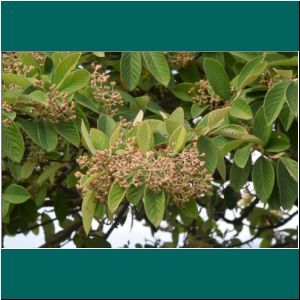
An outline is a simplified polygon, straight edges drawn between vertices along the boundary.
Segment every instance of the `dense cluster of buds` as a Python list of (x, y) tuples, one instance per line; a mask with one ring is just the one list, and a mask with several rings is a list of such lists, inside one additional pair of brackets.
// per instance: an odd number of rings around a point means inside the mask
[(279, 82), (280, 77), (279, 75), (271, 76), (270, 72), (265, 72), (263, 73), (262, 73), (259, 83), (265, 85), (267, 85), (268, 89), (271, 89), (278, 80)]
[(47, 151), (42, 150), (42, 149), (31, 142), (29, 148), (29, 152), (26, 158), (27, 161), (30, 162), (39, 164), (43, 164), (48, 162), (49, 161), (45, 158), (46, 152)]
[(91, 85), (94, 89), (93, 96), (95, 101), (100, 102), (102, 112), (103, 112), (113, 117), (117, 112), (119, 107), (124, 106), (125, 102), (119, 92), (115, 90), (116, 82), (112, 81), (109, 81), (110, 75), (104, 73), (100, 73), (102, 66), (100, 65), (94, 65), (94, 70), (91, 81)]
[[(4, 110), (9, 113), (14, 111), (13, 110), (13, 109), (11, 105), (5, 101), (3, 101), (2, 106), (2, 110)], [(2, 121), (3, 126), (6, 128), (10, 127), (11, 123), (12, 123), (10, 119), (6, 118), (3, 118)]]
[(59, 92), (53, 84), (50, 88), (49, 92), (46, 93), (47, 99), (47, 105), (35, 104), (32, 105), (32, 108), (36, 114), (37, 113), (40, 118), (46, 119), (55, 124), (61, 121), (65, 122), (72, 121), (76, 119), (76, 103), (74, 100), (70, 100), (70, 95), (67, 93)]
[[(6, 52), (5, 54), (4, 52), (2, 56), (3, 60), (2, 64), (3, 66), (3, 71), (7, 73), (12, 73), (16, 74), (25, 75), (25, 76), (34, 70), (36, 68), (32, 65), (28, 65), (24, 64), (20, 61), (19, 54), (21, 53), (11, 52)], [(27, 54), (31, 55), (36, 61), (36, 58), (41, 59), (42, 56), (42, 62), (45, 58), (40, 54), (36, 52), (31, 52)]]
[(105, 150), (99, 150), (91, 157), (84, 155), (80, 157), (77, 161), (81, 168), (87, 168), (86, 174), (88, 179), (82, 180), (83, 173), (79, 172), (76, 173), (76, 177), (81, 178), (80, 183), (77, 187), (82, 190), (83, 194), (92, 189), (95, 193), (95, 198), (97, 202), (106, 203), (110, 187), (114, 181), (118, 181), (119, 185), (126, 189), (132, 184), (136, 187), (144, 186), (156, 192), (164, 191), (168, 193), (172, 202), (179, 206), (183, 206), (192, 199), (207, 193), (212, 188), (211, 184), (212, 176), (207, 171), (201, 158), (204, 154), (199, 155), (198, 149), (195, 144), (179, 153), (175, 153), (172, 149), (162, 149), (158, 152), (150, 151), (144, 155), (136, 145), (133, 137), (125, 142), (119, 141), (116, 145)]
[(171, 54), (171, 57), (170, 62), (176, 66), (180, 68), (183, 68), (189, 65), (196, 57), (197, 53), (195, 52), (176, 52), (178, 53)]
[(199, 105), (209, 105), (211, 111), (212, 110), (217, 109), (222, 103), (222, 101), (216, 96), (211, 96), (208, 92), (208, 81), (206, 80), (199, 80), (201, 81), (195, 83), (194, 87), (193, 87), (187, 92), (193, 97), (191, 98), (193, 103)]

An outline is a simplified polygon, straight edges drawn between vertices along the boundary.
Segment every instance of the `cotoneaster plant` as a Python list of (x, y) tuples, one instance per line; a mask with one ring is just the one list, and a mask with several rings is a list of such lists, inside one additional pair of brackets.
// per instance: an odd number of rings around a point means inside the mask
[[(30, 52), (23, 53), (7, 52), (2, 54), (2, 211), (3, 237), (32, 232), (36, 234), (43, 228), (45, 243), (41, 247), (61, 247), (70, 240), (78, 247), (109, 247), (110, 234), (125, 223), (128, 215), (152, 229), (153, 241), (135, 247), (237, 247), (257, 245), (264, 247), (297, 247), (297, 228), (282, 229), (297, 213), (298, 175), (298, 58), (296, 53), (254, 52), (230, 52), (226, 53), (196, 52)], [(171, 242), (156, 240), (154, 234), (158, 231), (171, 232)], [(247, 227), (251, 236), (247, 241), (238, 234)]]

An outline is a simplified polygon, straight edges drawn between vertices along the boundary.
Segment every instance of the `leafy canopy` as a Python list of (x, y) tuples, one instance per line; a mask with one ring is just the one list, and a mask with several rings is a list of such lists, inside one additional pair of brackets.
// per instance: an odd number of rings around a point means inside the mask
[[(235, 52), (218, 53), (194, 52), (75, 52), (45, 52), (15, 53), (3, 53), (2, 78), (2, 212), (3, 235), (15, 236), (24, 233), (44, 231), (45, 243), (42, 247), (60, 247), (70, 240), (78, 247), (110, 247), (109, 238), (112, 231), (124, 224), (129, 215), (149, 227), (153, 235), (157, 230), (171, 233), (171, 242), (154, 240), (135, 247), (238, 247), (256, 245), (263, 247), (297, 247), (297, 228), (282, 229), (297, 213), (298, 177), (298, 76), (297, 53), (253, 52), (249, 53)], [(249, 228), (250, 238), (246, 239), (239, 234), (245, 226)], [(181, 234), (185, 242), (179, 242)], [(52, 206), (54, 213), (47, 212)], [(58, 222), (60, 229), (53, 225)]]

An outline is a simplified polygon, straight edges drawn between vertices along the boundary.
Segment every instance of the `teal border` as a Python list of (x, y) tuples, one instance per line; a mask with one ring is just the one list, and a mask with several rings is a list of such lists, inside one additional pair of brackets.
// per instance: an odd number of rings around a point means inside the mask
[(40, 2), (11, 2), (3, 1), (2, 6), (2, 49), (7, 51), (20, 50), (26, 51), (35, 50), (49, 51), (53, 50), (86, 51), (97, 50), (108, 51), (145, 50), (170, 51), (174, 50), (233, 51), (297, 51), (299, 46), (299, 16), (298, 11), (299, 3), (286, 1), (278, 2), (267, 2), (263, 1), (253, 2), (248, 1), (230, 2), (190, 2), (186, 1), (178, 2), (90, 2), (86, 1), (70, 2), (63, 1), (53, 2), (46, 1)]
[(298, 267), (299, 261), (298, 250), (205, 250), (116, 250), (2, 250), (2, 298), (34, 299), (41, 298), (98, 299), (102, 298), (151, 299), (253, 299), (298, 299), (299, 291), (298, 282), (299, 278)]
[[(299, 26), (298, 2), (246, 2), (71, 2), (1, 2), (2, 18), (2, 51), (27, 51), (31, 50), (82, 51), (96, 50), (101, 51), (151, 50), (246, 51), (299, 51)], [(100, 250), (13, 250), (5, 249), (1, 251), (2, 267), (2, 298), (7, 299), (20, 298), (26, 299), (49, 298), (99, 298), (168, 298), (245, 299), (274, 298), (297, 299), (299, 294), (299, 257), (298, 250), (247, 250), (243, 249), (207, 250)]]

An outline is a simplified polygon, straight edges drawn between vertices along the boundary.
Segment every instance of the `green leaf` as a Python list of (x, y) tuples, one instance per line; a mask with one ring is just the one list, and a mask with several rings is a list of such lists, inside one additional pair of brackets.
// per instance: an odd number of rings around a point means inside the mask
[(76, 70), (65, 77), (65, 79), (61, 82), (59, 90), (63, 92), (73, 93), (81, 89), (87, 85), (90, 79), (90, 73), (86, 70)]
[(292, 125), (294, 120), (295, 120), (295, 116), (292, 113), (287, 103), (284, 103), (284, 104), (279, 116), (280, 121), (284, 128), (286, 132), (289, 130)]
[(21, 61), (24, 65), (34, 66), (37, 70), (40, 70), (40, 67), (38, 63), (30, 54), (26, 53), (21, 53), (19, 56), (19, 57)]
[(249, 145), (247, 145), (237, 150), (234, 156), (234, 161), (239, 168), (244, 168), (249, 158), (249, 156), (251, 152), (251, 146)]
[(292, 178), (298, 183), (298, 175), (297, 177), (298, 171), (298, 163), (292, 159), (288, 157), (281, 157), (280, 159), (281, 161), (284, 165), (286, 169)]
[(58, 187), (57, 190), (56, 194), (54, 198), (54, 208), (56, 216), (59, 221), (59, 222), (63, 222), (68, 214), (69, 210), (68, 200), (67, 195), (66, 195), (61, 187)]
[(229, 176), (230, 182), (231, 187), (236, 191), (238, 191), (244, 186), (247, 181), (248, 180), (251, 168), (251, 159), (250, 156), (245, 167), (243, 168), (239, 168), (234, 162), (233, 165), (231, 167)]
[(133, 122), (133, 126), (135, 126), (139, 123), (142, 122), (144, 115), (144, 114), (143, 110), (139, 110), (139, 111), (136, 116)]
[(290, 83), (286, 90), (286, 97), (287, 103), (290, 109), (292, 114), (296, 117), (298, 116), (298, 81), (296, 82), (294, 81)]
[(2, 129), (2, 145), (4, 153), (13, 161), (18, 163), (22, 160), (25, 150), (24, 142), (23, 137), (20, 131), (15, 122), (12, 122), (10, 126), (8, 128), (4, 127)]
[(192, 99), (192, 95), (188, 93), (190, 89), (194, 87), (194, 84), (190, 83), (189, 83), (183, 82), (185, 83), (181, 83), (174, 86), (175, 87), (171, 89), (171, 91), (175, 96), (181, 100), (186, 101), (191, 101)]
[(217, 60), (210, 58), (205, 58), (204, 61), (203, 67), (209, 83), (214, 91), (220, 98), (224, 100), (228, 100), (230, 96), (230, 81), (228, 76), (226, 72), (225, 71), (224, 66), (217, 61)]
[(141, 76), (142, 68), (141, 56), (139, 52), (123, 52), (121, 57), (120, 64), (120, 71), (122, 80), (125, 84), (130, 92), (132, 90), (138, 85)]
[(116, 126), (116, 122), (110, 116), (106, 114), (100, 114), (100, 115), (97, 121), (97, 129), (101, 130), (104, 133), (109, 137), (111, 136)]
[(80, 105), (85, 107), (96, 113), (99, 113), (99, 108), (97, 104), (87, 97), (86, 96), (79, 93), (75, 93), (74, 96), (74, 100), (75, 98), (76, 103), (80, 104)]
[(257, 79), (262, 73), (265, 69), (267, 65), (267, 63), (263, 62), (263, 56), (259, 56), (250, 61), (244, 66), (239, 75), (237, 85), (237, 89), (240, 90), (242, 89)]
[(110, 137), (109, 144), (110, 147), (115, 145), (120, 136), (122, 126), (120, 122), (115, 128)]
[(53, 65), (53, 60), (48, 56), (46, 56), (44, 62), (43, 70), (44, 74), (50, 74), (52, 71), (54, 64)]
[(271, 135), (271, 137), (268, 143), (265, 147), (265, 150), (268, 152), (276, 152), (274, 153), (281, 152), (287, 150), (290, 146), (290, 142), (288, 137), (282, 133), (276, 132), (272, 132)]
[(191, 200), (182, 208), (179, 210), (187, 217), (193, 219), (198, 219), (199, 213), (198, 215), (198, 211), (197, 202), (195, 200)]
[(249, 134), (248, 133), (247, 130), (243, 127), (239, 125), (233, 124), (227, 124), (229, 125), (225, 125), (213, 131), (213, 134), (216, 135), (220, 135), (231, 138), (240, 139), (245, 135)]
[(37, 184), (40, 185), (45, 181), (49, 179), (51, 183), (54, 183), (54, 178), (57, 172), (62, 166), (62, 164), (58, 163), (55, 162), (55, 163), (50, 164), (50, 166), (42, 172), (40, 176), (39, 176), (37, 180)]
[(124, 188), (120, 186), (118, 182), (114, 181), (110, 189), (108, 196), (108, 209), (113, 213), (119, 206), (125, 195), (125, 190)]
[(276, 120), (280, 113), (284, 104), (286, 101), (286, 91), (289, 84), (289, 82), (285, 81), (283, 82), (278, 83), (271, 88), (266, 95), (264, 101), (264, 106), (263, 104), (265, 118), (267, 125), (270, 125)]
[(165, 57), (163, 53), (159, 52), (143, 52), (142, 54), (145, 64), (146, 67), (151, 73), (156, 80), (165, 86), (169, 85), (170, 79), (171, 79), (169, 66)]
[(200, 158), (202, 159), (200, 160), (205, 161), (205, 167), (207, 168), (208, 172), (212, 174), (215, 170), (217, 166), (218, 160), (218, 149), (215, 143), (209, 138), (205, 136), (200, 136), (198, 140), (197, 146), (198, 148), (199, 154), (205, 153), (205, 156)]
[(263, 145), (266, 145), (268, 142), (270, 138), (272, 131), (272, 125), (267, 125), (267, 123), (265, 119), (264, 110), (262, 106), (257, 112), (255, 116), (254, 121), (253, 131), (255, 135), (263, 141)]
[(134, 205), (137, 205), (142, 198), (144, 193), (145, 187), (143, 186), (136, 187), (132, 184), (126, 191), (126, 197), (129, 202)]
[(81, 128), (81, 132), (83, 139), (83, 140), (87, 147), (89, 151), (93, 154), (95, 154), (96, 150), (91, 140), (90, 134), (89, 133), (83, 120), (82, 119)]
[(96, 150), (102, 150), (107, 149), (109, 144), (109, 140), (107, 136), (101, 131), (97, 129), (93, 128), (90, 131), (90, 137), (93, 145)]
[(147, 122), (141, 122), (137, 128), (136, 137), (137, 143), (143, 154), (150, 150), (151, 144), (151, 130)]
[(272, 162), (266, 158), (262, 156), (260, 156), (256, 161), (253, 166), (252, 171), (252, 178), (255, 190), (257, 195), (261, 200), (265, 201), (269, 200), (268, 199), (271, 195), (274, 185), (275, 179), (275, 175), (273, 167)]
[(2, 221), (3, 223), (3, 219), (7, 214), (8, 216), (8, 214), (10, 207), (10, 203), (6, 201), (3, 199), (2, 198), (2, 203), (1, 207), (2, 211), (1, 213), (2, 217)]
[(96, 208), (94, 217), (100, 220), (103, 220), (104, 217), (106, 212), (106, 207), (103, 203), (99, 203)]
[(242, 144), (246, 142), (242, 140), (232, 140), (234, 141), (227, 142), (224, 146), (222, 150), (222, 154), (225, 155), (230, 152), (236, 149), (242, 145)]
[(86, 234), (87, 235), (88, 235), (90, 230), (96, 207), (97, 204), (96, 203), (94, 200), (94, 192), (91, 190), (87, 192), (87, 193), (83, 199), (82, 206), (82, 218), (84, 230)]
[(292, 208), (297, 198), (298, 192), (298, 184), (290, 174), (290, 173), (286, 167), (282, 160), (279, 160), (277, 166), (277, 180), (279, 191), (281, 205), (283, 209), (288, 209)]
[(14, 84), (23, 88), (26, 88), (32, 85), (32, 79), (27, 78), (24, 76), (19, 74), (7, 73), (3, 73), (2, 76), (2, 80), (7, 83), (10, 84)]
[(28, 136), (34, 143), (41, 147), (39, 138), (38, 133), (38, 122), (35, 120), (31, 120), (18, 118), (17, 121)]
[(72, 70), (74, 70), (77, 64), (80, 57), (81, 53), (74, 53), (67, 55), (58, 65), (54, 73), (53, 81), (57, 86), (59, 89), (60, 85)]
[(223, 153), (219, 152), (218, 155), (217, 168), (218, 172), (222, 178), (224, 180), (222, 181), (226, 181), (226, 166)]
[(28, 179), (32, 174), (36, 164), (34, 163), (36, 162), (26, 161), (22, 167), (21, 170), (21, 178), (24, 179)]
[(207, 115), (208, 121), (207, 125), (208, 127), (208, 131), (210, 131), (217, 127), (221, 125), (227, 115), (230, 108), (228, 107), (226, 108), (218, 109), (213, 111), (208, 114)]
[(274, 185), (272, 193), (268, 200), (268, 202), (270, 209), (275, 210), (279, 209), (281, 205), (280, 200), (280, 198), (278, 186), (277, 181)]
[(180, 126), (182, 127), (179, 127), (175, 130), (174, 131), (170, 137), (169, 142), (169, 147), (175, 151), (175, 152), (179, 152), (184, 148), (186, 141), (187, 136), (187, 132), (184, 126)]
[(42, 185), (34, 196), (34, 198), (33, 199), (36, 204), (37, 208), (39, 208), (43, 206), (45, 199), (47, 195), (47, 186), (49, 185), (45, 184), (43, 185)]
[(66, 140), (72, 144), (77, 147), (79, 147), (80, 143), (80, 136), (73, 122), (65, 122), (67, 123), (62, 123), (56, 124), (54, 128), (55, 128), (56, 132), (60, 135)]
[(158, 227), (162, 219), (163, 219), (165, 207), (165, 195), (163, 191), (159, 192), (155, 192), (147, 188), (145, 189), (144, 198), (144, 206), (147, 217), (152, 224), (156, 227)]
[(34, 91), (27, 96), (30, 101), (44, 105), (47, 105), (48, 104), (47, 97), (42, 91), (38, 90)]
[(191, 108), (191, 112), (192, 118), (196, 118), (204, 112), (209, 106), (210, 105), (200, 105), (202, 106), (195, 104), (193, 104)]
[(252, 111), (250, 107), (245, 101), (241, 99), (237, 99), (237, 100), (233, 102), (229, 112), (231, 116), (242, 119), (247, 120), (249, 120), (253, 118), (253, 116)]
[(55, 150), (56, 147), (58, 142), (57, 135), (54, 129), (54, 125), (53, 127), (48, 121), (44, 120), (40, 120), (38, 123), (37, 129), (37, 133), (39, 141), (39, 145), (48, 152)]
[(3, 199), (8, 202), (14, 204), (19, 204), (23, 203), (29, 199), (31, 198), (31, 194), (23, 187), (19, 185), (13, 184), (12, 184), (6, 188), (4, 193), (3, 195)]

